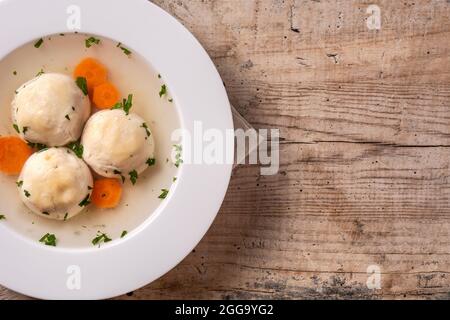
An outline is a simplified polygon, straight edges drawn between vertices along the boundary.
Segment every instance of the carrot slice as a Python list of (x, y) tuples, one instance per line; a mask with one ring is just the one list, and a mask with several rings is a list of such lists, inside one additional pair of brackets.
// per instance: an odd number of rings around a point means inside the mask
[(95, 87), (93, 91), (93, 102), (95, 106), (101, 109), (111, 108), (119, 101), (120, 97), (120, 93), (112, 83), (107, 82)]
[(27, 144), (26, 142), (21, 139), (17, 137), (11, 136), (6, 137), (0, 137), (0, 171), (8, 175), (14, 175), (19, 174), (22, 168), (26, 161), (31, 155), (33, 151)]
[(91, 58), (85, 58), (77, 65), (74, 71), (74, 78), (83, 77), (86, 79), (89, 92), (91, 92), (95, 87), (107, 82), (107, 70), (98, 60)]
[(112, 208), (116, 207), (119, 203), (121, 198), (122, 192), (122, 186), (120, 182), (116, 179), (110, 178), (106, 178), (102, 179), (97, 179), (94, 183), (93, 191), (91, 197), (93, 204), (99, 208)]

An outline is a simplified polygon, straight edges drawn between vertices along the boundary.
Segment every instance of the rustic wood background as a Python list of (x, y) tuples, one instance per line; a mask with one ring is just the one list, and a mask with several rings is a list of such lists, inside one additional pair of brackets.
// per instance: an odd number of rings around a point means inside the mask
[[(241, 166), (235, 171), (222, 209), (208, 234), (198, 246), (180, 265), (156, 282), (120, 298), (129, 299), (207, 299), (266, 298), (311, 299), (450, 298), (450, 4), (450, 0), (369, 0), (155, 0), (157, 4), (179, 19), (203, 44), (219, 69), (228, 90), (231, 101), (255, 128), (280, 128), (282, 140), (280, 148), (281, 167), (278, 176), (260, 176), (258, 166)], [(382, 30), (368, 30), (366, 9), (371, 3), (381, 7)], [(378, 265), (381, 269), (381, 289), (375, 290), (366, 287), (368, 265)], [(0, 287), (0, 298), (25, 298)]]

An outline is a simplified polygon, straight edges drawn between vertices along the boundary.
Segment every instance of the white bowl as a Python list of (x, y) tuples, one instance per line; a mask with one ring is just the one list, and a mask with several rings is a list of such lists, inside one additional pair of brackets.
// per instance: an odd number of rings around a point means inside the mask
[[(173, 268), (197, 245), (212, 223), (220, 207), (227, 189), (233, 165), (184, 164), (180, 170), (177, 181), (165, 202), (143, 224), (124, 238), (104, 245), (100, 248), (74, 249), (48, 247), (21, 235), (9, 228), (7, 223), (0, 223), (0, 285), (29, 296), (47, 299), (99, 299), (112, 297), (132, 291), (153, 281)], [(193, 133), (194, 121), (202, 121), (204, 129), (215, 128), (223, 131), (233, 129), (233, 125), (229, 102), (220, 76), (206, 52), (192, 35), (178, 22), (163, 10), (145, 0), (121, 1), (99, 0), (44, 0), (36, 1), (14, 0), (2, 0), (0, 4), (0, 19), (4, 28), (0, 29), (0, 59), (23, 44), (47, 35), (68, 32), (66, 24), (69, 8), (76, 4), (81, 10), (81, 28), (78, 32), (103, 36), (121, 42), (144, 57), (157, 70), (163, 75), (176, 101), (182, 128)], [(80, 286), (67, 285), (74, 274), (80, 281)], [(227, 151), (233, 154), (234, 146), (229, 145)], [(0, 201), (9, 201), (2, 198), (0, 189)]]

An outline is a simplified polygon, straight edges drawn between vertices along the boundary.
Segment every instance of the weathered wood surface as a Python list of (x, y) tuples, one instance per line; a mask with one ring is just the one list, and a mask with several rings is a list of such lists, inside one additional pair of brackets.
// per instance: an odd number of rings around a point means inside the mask
[[(242, 166), (235, 170), (227, 196), (217, 219), (203, 241), (180, 265), (159, 280), (123, 298), (130, 299), (285, 298), (289, 299), (340, 298), (374, 299), (387, 298), (450, 298), (450, 24), (450, 0), (382, 1), (266, 0), (157, 0), (155, 2), (179, 19), (200, 41), (211, 55), (223, 78), (233, 104), (257, 128), (281, 128), (280, 173), (274, 176), (260, 176), (258, 166)], [(380, 5), (382, 17), (382, 30), (368, 30), (366, 9), (371, 4)], [(378, 265), (381, 269), (381, 290), (371, 290), (366, 287), (368, 265)], [(13, 299), (21, 296), (0, 288), (0, 297)]]

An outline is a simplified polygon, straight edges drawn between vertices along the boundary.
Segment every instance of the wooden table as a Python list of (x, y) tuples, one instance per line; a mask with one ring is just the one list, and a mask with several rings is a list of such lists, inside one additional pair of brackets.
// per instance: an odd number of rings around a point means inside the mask
[[(187, 299), (284, 298), (290, 299), (333, 298), (450, 298), (450, 278), (450, 0), (393, 1), (389, 0), (334, 1), (304, 0), (158, 0), (154, 1), (180, 20), (203, 44), (219, 69), (228, 90), (231, 101), (255, 128), (280, 128), (282, 141), (280, 147), (281, 167), (278, 176), (261, 176), (258, 166), (240, 166), (235, 171), (222, 209), (208, 234), (198, 246), (180, 265), (156, 282), (121, 299)], [(370, 30), (366, 22), (368, 5), (375, 3), (381, 10), (382, 24), (380, 30)], [(367, 267), (378, 266), (381, 272), (381, 289), (367, 288)], [(0, 289), (0, 298), (22, 298), (6, 289)]]

